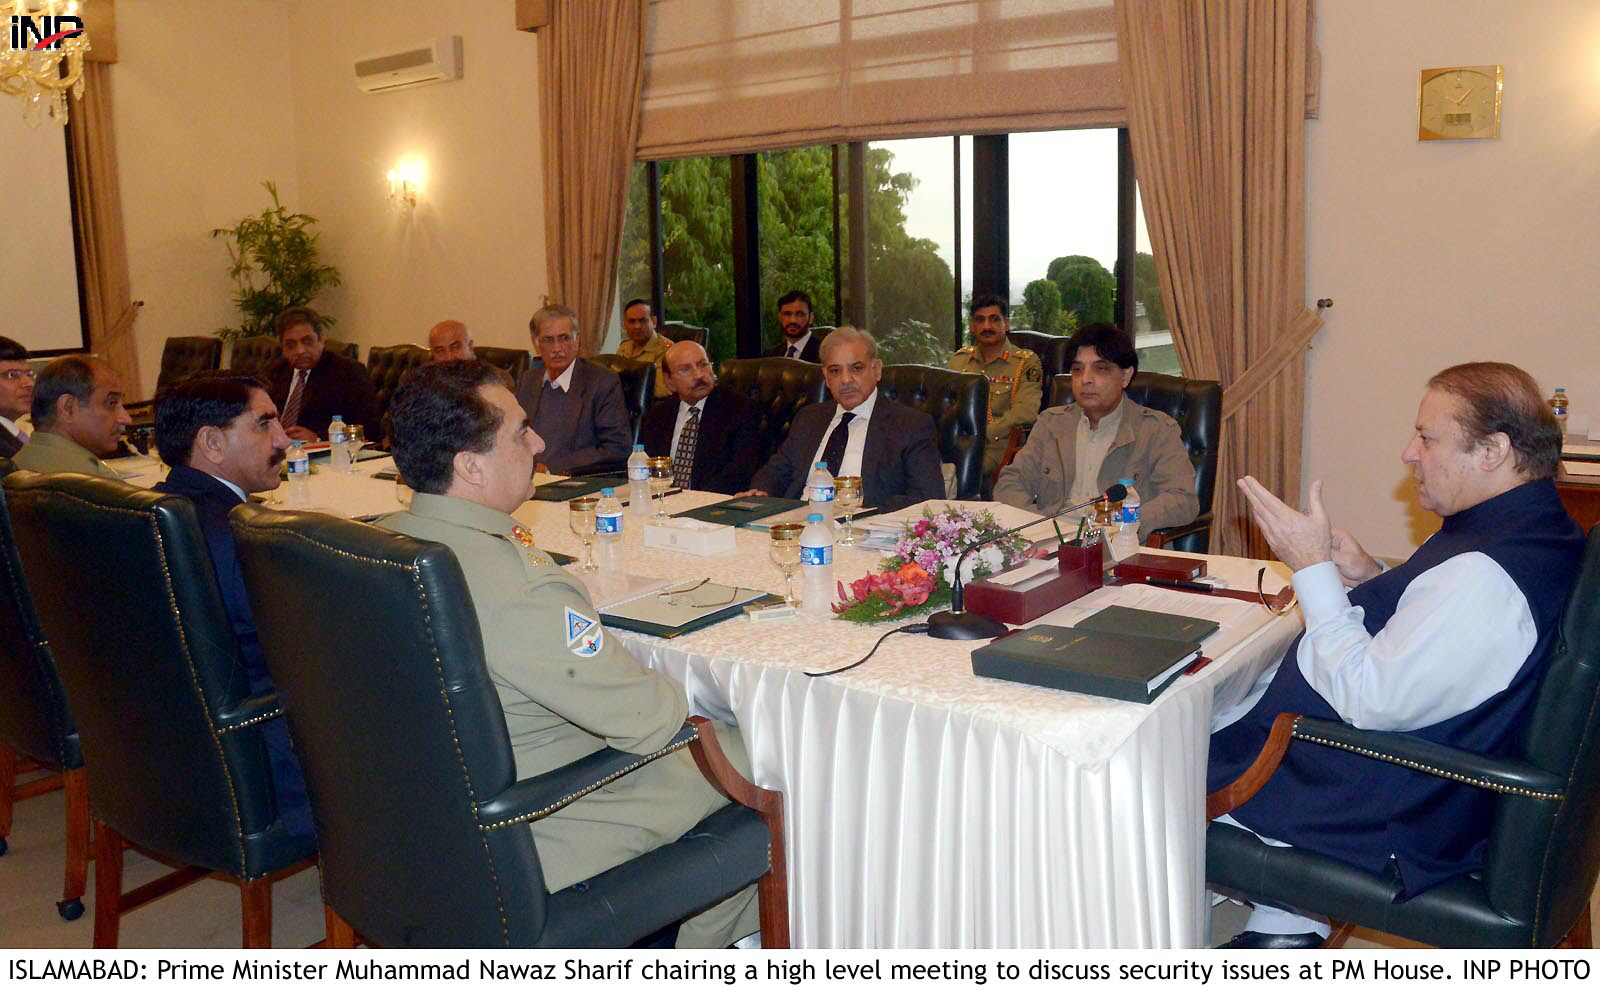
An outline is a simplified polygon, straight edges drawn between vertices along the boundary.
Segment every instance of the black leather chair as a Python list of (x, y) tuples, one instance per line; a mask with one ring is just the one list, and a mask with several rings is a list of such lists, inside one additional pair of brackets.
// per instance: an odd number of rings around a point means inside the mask
[(786, 437), (798, 410), (809, 404), (828, 401), (829, 397), (821, 365), (783, 357), (731, 359), (720, 364), (718, 382), (748, 398), (761, 413), (756, 428), (760, 437), (760, 460), (763, 465)]
[[(1056, 375), (1068, 373), (1071, 358), (1067, 353), (1067, 344), (1070, 337), (1033, 331), (1013, 330), (1007, 334), (1009, 340), (1014, 344), (1032, 351), (1040, 358), (1044, 382), (1051, 382)], [(1051, 404), (1048, 387), (1041, 394), (1041, 410)]]
[(643, 415), (653, 400), (656, 368), (653, 363), (634, 361), (615, 354), (598, 354), (589, 359), (616, 372), (621, 379), (623, 395), (629, 413), (632, 426), (632, 443), (638, 444)]
[(661, 335), (675, 342), (691, 340), (706, 348), (709, 343), (709, 329), (680, 322), (673, 321), (660, 323), (657, 330)]
[(233, 340), (229, 369), (249, 374), (260, 374), (275, 360), (281, 356), (282, 350), (276, 337), (268, 336), (255, 336)]
[(477, 358), (507, 372), (514, 384), (528, 367), (530, 362), (530, 353), (525, 349), (506, 348), (483, 346), (474, 346), (474, 352)]
[[(88, 791), (79, 738), (49, 644), (41, 630), (17, 552), (3, 488), (0, 488), (0, 856), (6, 853), (15, 802), (63, 788), (66, 796), (66, 860), (63, 898), (55, 904), (62, 919), (75, 920), (83, 914), (82, 896), (86, 888), (90, 829)], [(48, 769), (48, 775), (16, 785), (18, 771), (28, 773)], [(10, 473), (10, 461), (0, 460), (0, 474)]]
[[(214, 336), (168, 337), (164, 344), (155, 392), (157, 398), (174, 384), (199, 371), (214, 370), (220, 366), (222, 341)], [(124, 404), (131, 413), (151, 408), (154, 399)]]
[(1213, 822), (1207, 831), (1207, 882), (1227, 891), (1333, 917), (1339, 924), (1329, 945), (1341, 943), (1355, 925), (1451, 948), (1541, 948), (1563, 943), (1574, 948), (1591, 946), (1589, 899), (1600, 871), (1600, 526), (1590, 532), (1583, 568), (1559, 626), (1549, 662), (1517, 751), (1497, 759), (1396, 733), (1356, 729), (1342, 723), (1281, 714), (1262, 754), (1239, 782), (1209, 796), (1207, 813), (1212, 819), (1246, 802), (1268, 779), (1290, 744), (1323, 744), (1497, 793), (1482, 871), (1453, 879), (1402, 902), (1399, 878), (1392, 867), (1379, 877), (1309, 851), (1269, 846), (1241, 828)]
[(941, 461), (955, 465), (957, 498), (976, 499), (981, 497), (983, 482), (982, 468), (989, 402), (987, 378), (982, 374), (963, 372), (923, 365), (885, 365), (879, 385), (880, 394), (933, 416), (939, 440)]
[(428, 349), (412, 344), (400, 344), (391, 346), (370, 348), (367, 364), (377, 398), (380, 420), (386, 414), (395, 391), (410, 372), (431, 360), (431, 354)]
[[(1196, 468), (1196, 489), (1200, 512), (1196, 519), (1186, 525), (1154, 530), (1147, 541), (1147, 545), (1191, 552), (1207, 552), (1210, 540), (1220, 440), (1222, 389), (1217, 381), (1193, 380), (1151, 372), (1136, 372), (1125, 394), (1140, 404), (1171, 416), (1178, 424), (1183, 441)], [(1052, 378), (1046, 407), (1072, 403), (1069, 373)]]
[[(716, 777), (733, 799), (764, 803), (770, 823), (737, 803), (715, 812), (681, 839), (565, 889), (547, 894), (529, 823), (562, 808), (588, 791), (689, 743), (714, 762), (722, 754), (688, 726), (661, 752), (643, 756), (605, 749), (545, 775), (519, 781), (499, 697), (486, 669), (479, 626), (461, 568), (449, 548), (321, 514), (274, 512), (250, 504), (235, 510), (231, 520), (268, 663), (284, 703), (316, 818), (330, 946), (347, 946), (359, 937), (380, 947), (624, 947), (759, 880), (764, 946), (787, 946), (781, 796), (733, 775)], [(365, 603), (361, 622), (351, 623), (338, 601), (353, 597)]]
[[(47, 634), (77, 720), (95, 824), (95, 947), (116, 947), (121, 914), (209, 875), (240, 886), (245, 947), (270, 947), (271, 881), (313, 864), (314, 838), (289, 835), (277, 813), (268, 759), (256, 726), (279, 714), (275, 695), (251, 696), (193, 505), (184, 497), (139, 490), (114, 481), (73, 474), (41, 475), (20, 471), (5, 479), (17, 541), (42, 628)], [(127, 893), (122, 890), (123, 852), (129, 846), (176, 867), (174, 872)]]

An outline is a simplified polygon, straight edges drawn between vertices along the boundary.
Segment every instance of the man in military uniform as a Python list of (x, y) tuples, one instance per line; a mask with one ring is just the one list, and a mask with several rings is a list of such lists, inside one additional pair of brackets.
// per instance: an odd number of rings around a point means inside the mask
[(628, 301), (623, 308), (624, 339), (618, 344), (617, 355), (636, 361), (655, 364), (654, 397), (659, 398), (664, 397), (670, 393), (667, 384), (667, 374), (663, 359), (672, 342), (657, 332), (657, 321), (649, 302), (636, 298)]
[[(410, 510), (380, 520), (385, 528), (450, 546), (464, 572), (480, 625), (488, 670), (503, 707), (520, 779), (555, 769), (607, 746), (642, 755), (659, 749), (681, 728), (689, 709), (682, 685), (639, 664), (603, 626), (585, 587), (534, 546), (533, 535), (508, 514), (528, 499), (535, 460), (544, 446), (500, 371), (476, 360), (422, 365), (398, 389), (391, 410), (393, 450), (399, 469), (415, 492)], [(587, 795), (531, 826), (547, 889), (557, 891), (675, 840), (727, 801), (702, 778), (688, 750), (678, 750)], [(679, 947), (723, 947), (760, 927), (753, 885), (682, 923)], [(748, 776), (748, 759), (738, 731), (723, 727), (718, 737), (736, 767)]]
[(1009, 309), (1004, 299), (995, 294), (984, 294), (973, 298), (969, 311), (969, 325), (974, 343), (958, 350), (948, 363), (950, 370), (983, 373), (989, 380), (989, 412), (984, 455), (983, 472), (987, 477), (996, 471), (1006, 450), (1013, 428), (1034, 423), (1042, 403), (1042, 365), (1039, 357), (1030, 350), (1008, 345)]
[(122, 404), (123, 385), (117, 372), (99, 359), (70, 355), (52, 360), (38, 375), (31, 401), (31, 414), (35, 429), (31, 438), (12, 459), (17, 467), (43, 473), (74, 472), (120, 480), (120, 476), (99, 458), (116, 454), (124, 429), (132, 420)]

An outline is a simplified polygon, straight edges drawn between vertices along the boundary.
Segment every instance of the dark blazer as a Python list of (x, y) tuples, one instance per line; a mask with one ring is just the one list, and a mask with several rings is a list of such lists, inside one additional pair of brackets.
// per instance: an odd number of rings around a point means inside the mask
[[(195, 507), (213, 566), (222, 600), (237, 639), (240, 656), (251, 693), (260, 694), (276, 690), (268, 673), (236, 555), (234, 539), (227, 520), (230, 510), (242, 503), (237, 494), (224, 483), (203, 471), (183, 466), (172, 468), (166, 479), (153, 486), (153, 490), (187, 497)], [(308, 799), (301, 773), (291, 747), (285, 722), (281, 717), (263, 724), (261, 734), (271, 767), (279, 810), (291, 831), (310, 835), (313, 829)]]
[[(813, 333), (809, 338), (806, 345), (801, 351), (798, 359), (814, 363), (820, 363), (820, 338)], [(776, 346), (763, 351), (762, 357), (781, 357), (787, 355), (788, 344), (785, 338)]]
[[(724, 386), (717, 385), (707, 397), (702, 411), (690, 481), (692, 489), (732, 494), (746, 489), (758, 466), (759, 440), (756, 429), (758, 414), (753, 404), (743, 396)], [(672, 439), (680, 406), (680, 398), (670, 395), (656, 401), (646, 413), (641, 424), (640, 439), (649, 455), (656, 456), (673, 456)]]
[[(930, 415), (889, 399), (880, 391), (868, 426), (861, 466), (864, 506), (892, 511), (918, 502), (945, 497), (935, 425)], [(751, 480), (750, 488), (789, 498), (799, 498), (816, 452), (836, 412), (836, 403), (830, 401), (800, 408), (785, 441)]]
[[(325, 439), (332, 415), (341, 415), (347, 424), (358, 423), (363, 425), (368, 442), (376, 443), (384, 437), (377, 398), (367, 368), (358, 362), (326, 350), (321, 359), (310, 371), (297, 424)], [(281, 413), (285, 406), (293, 379), (293, 367), (280, 356), (262, 373), (268, 385), (268, 393)]]
[(11, 458), (24, 446), (23, 441), (2, 426), (0, 426), (0, 457)]
[[(571, 393), (577, 398), (569, 421), (554, 435), (542, 435), (547, 450), (536, 459), (557, 474), (590, 474), (622, 469), (631, 451), (632, 428), (618, 375), (604, 366), (581, 358), (575, 360), (571, 382)], [(517, 383), (516, 397), (531, 421), (535, 420), (546, 374), (542, 362), (536, 362), (524, 372)]]

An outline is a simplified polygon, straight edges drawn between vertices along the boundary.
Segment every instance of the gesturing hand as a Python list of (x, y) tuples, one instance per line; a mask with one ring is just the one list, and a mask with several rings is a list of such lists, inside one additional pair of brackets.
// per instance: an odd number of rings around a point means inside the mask
[(1266, 538), (1276, 557), (1296, 571), (1333, 558), (1331, 526), (1321, 498), (1322, 481), (1313, 481), (1309, 494), (1309, 513), (1303, 513), (1290, 507), (1249, 475), (1236, 482), (1250, 505), (1252, 517)]
[(1331, 544), (1332, 558), (1343, 580), (1347, 585), (1352, 586), (1379, 574), (1383, 569), (1374, 557), (1368, 554), (1348, 531), (1334, 527), (1331, 531)]

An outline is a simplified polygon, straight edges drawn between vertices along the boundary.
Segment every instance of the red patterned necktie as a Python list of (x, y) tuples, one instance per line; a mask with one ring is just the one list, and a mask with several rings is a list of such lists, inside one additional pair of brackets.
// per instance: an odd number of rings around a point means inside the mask
[(303, 404), (305, 373), (296, 369), (291, 389), (280, 417), (281, 426), (286, 430), (295, 426)]

